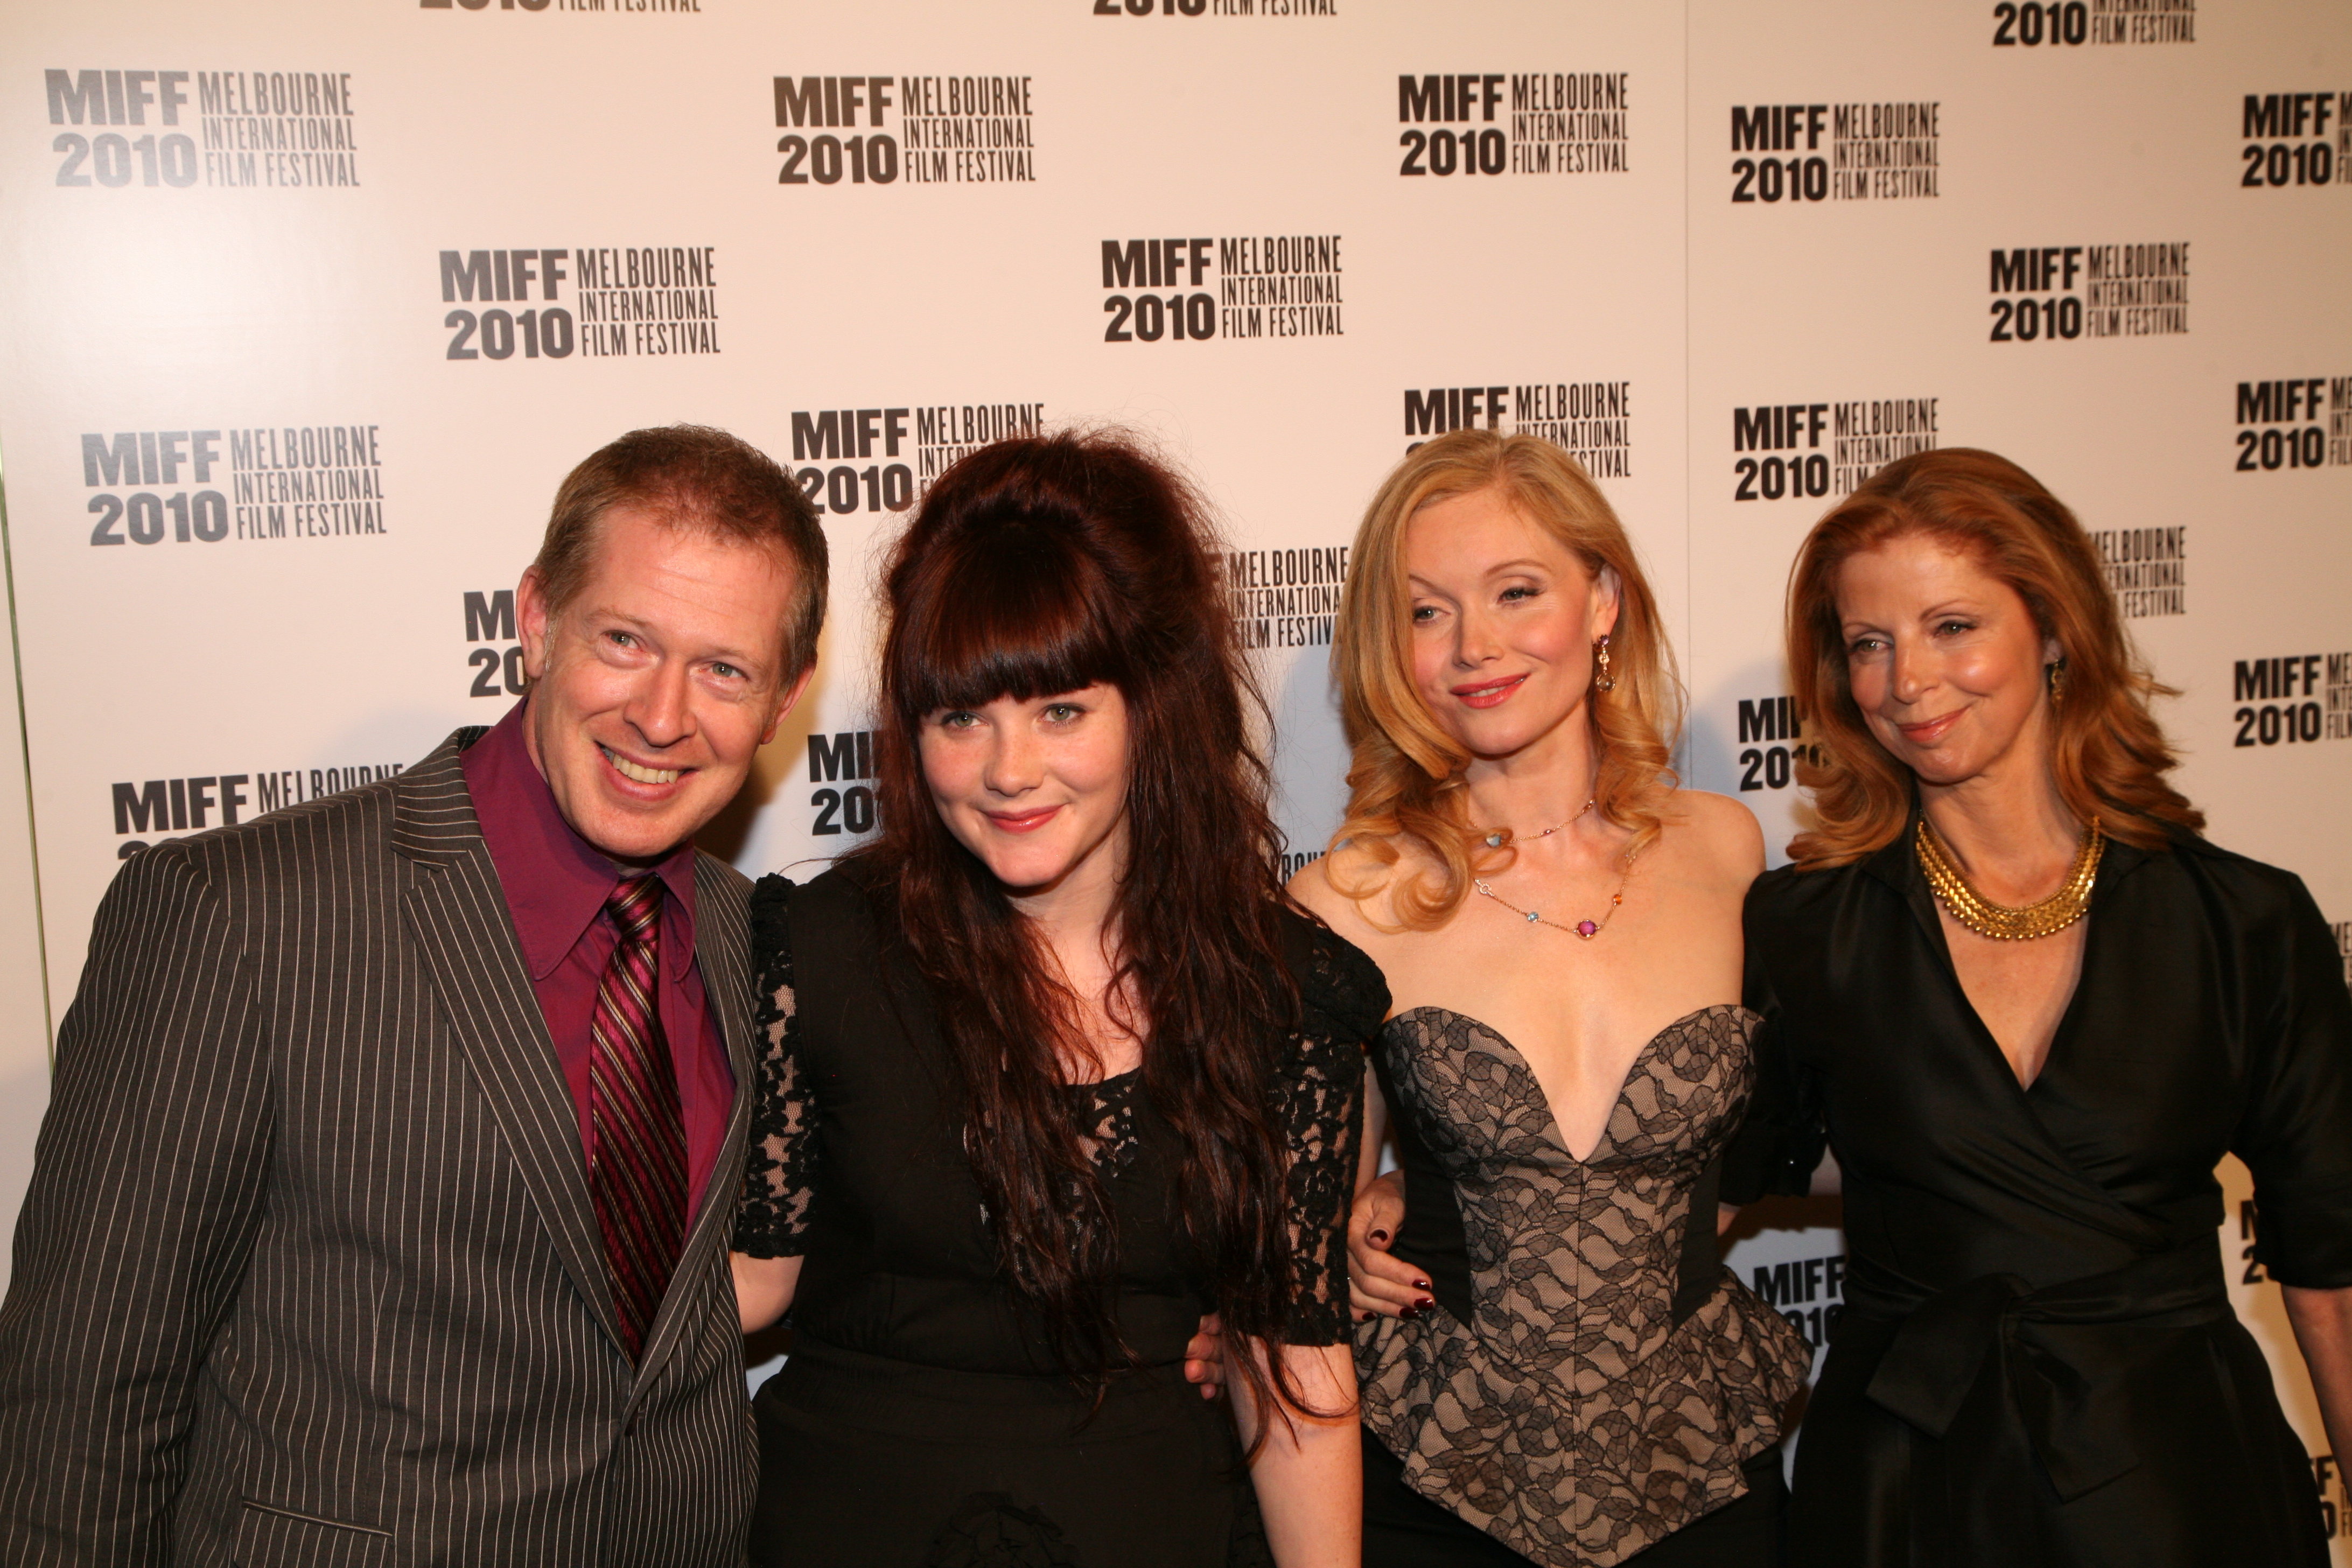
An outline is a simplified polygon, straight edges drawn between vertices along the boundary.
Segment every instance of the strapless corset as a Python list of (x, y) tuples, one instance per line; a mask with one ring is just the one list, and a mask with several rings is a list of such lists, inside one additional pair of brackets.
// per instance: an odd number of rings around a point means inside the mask
[(1468, 1280), (1450, 1304), (1412, 1322), (1377, 1317), (1357, 1331), (1367, 1425), (1401, 1458), (1413, 1487), (1528, 1557), (1546, 1564), (1613, 1564), (1742, 1492), (1741, 1463), (1780, 1438), (1781, 1412), (1811, 1366), (1805, 1340), (1722, 1268), (1677, 1295), (1695, 1191), (1736, 1128), (1752, 1086), (1755, 1014), (1725, 1005), (1678, 1018), (1644, 1045), (1629, 1071), (1598, 1145), (1580, 1162), (1568, 1152), (1538, 1079), (1510, 1042), (1478, 1020), (1439, 1007), (1415, 1007), (1387, 1021), (1376, 1047), (1401, 1135), (1420, 1144), (1406, 1178), (1417, 1210), (1431, 1200), (1422, 1184), (1449, 1185)]

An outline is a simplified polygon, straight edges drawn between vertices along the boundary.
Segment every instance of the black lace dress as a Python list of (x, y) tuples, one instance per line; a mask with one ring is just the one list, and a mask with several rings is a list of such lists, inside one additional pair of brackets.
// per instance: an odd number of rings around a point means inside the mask
[[(1132, 1073), (1070, 1089), (1071, 1105), (1104, 1166), (1118, 1230), (1118, 1326), (1136, 1362), (1114, 1376), (1099, 1405), (1064, 1371), (1002, 1277), (963, 1139), (929, 991), (891, 935), (889, 908), (855, 860), (803, 886), (767, 877), (751, 903), (762, 1053), (737, 1248), (757, 1257), (803, 1256), (789, 1360), (754, 1399), (762, 1475), (750, 1551), (753, 1563), (900, 1568), (982, 1563), (1014, 1568), (1219, 1568), (1267, 1559), (1227, 1405), (1204, 1402), (1181, 1376), (1181, 1351), (1213, 1301), (1183, 1237), (1175, 1194), (1181, 1143)], [(1337, 1344), (1349, 1338), (1343, 1228), (1360, 1135), (1363, 1046), (1387, 1009), (1385, 985), (1362, 953), (1301, 918), (1288, 918), (1285, 938), (1304, 999), (1302, 1028), (1282, 1044), (1279, 1116), (1292, 1149), (1291, 1223), (1297, 1274), (1291, 1342)]]

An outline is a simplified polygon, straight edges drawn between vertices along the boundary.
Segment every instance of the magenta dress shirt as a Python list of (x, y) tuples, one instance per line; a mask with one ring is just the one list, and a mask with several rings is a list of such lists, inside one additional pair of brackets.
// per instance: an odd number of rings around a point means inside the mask
[[(527, 698), (463, 754), (461, 764), (476, 814), (577, 1115), (584, 1165), (590, 1141), (590, 1026), (599, 984), (619, 935), (604, 906), (623, 871), (570, 827), (526, 746)], [(663, 884), (657, 1009), (676, 1072), (684, 1122), (689, 1183), (688, 1224), (690, 1230), (723, 1142), (736, 1088), (721, 1030), (708, 1001), (695, 951), (695, 847), (682, 845), (654, 868)]]

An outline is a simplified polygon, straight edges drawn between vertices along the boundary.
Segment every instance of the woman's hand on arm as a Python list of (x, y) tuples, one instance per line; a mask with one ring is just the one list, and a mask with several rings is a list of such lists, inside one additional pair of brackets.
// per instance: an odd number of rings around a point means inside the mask
[(1221, 1317), (1214, 1312), (1201, 1318), (1195, 1335), (1188, 1342), (1184, 1351), (1183, 1373), (1188, 1381), (1199, 1386), (1202, 1398), (1213, 1400), (1221, 1393), (1224, 1379), (1223, 1343)]
[(1389, 1252), (1405, 1215), (1402, 1173), (1378, 1173), (1386, 1129), (1387, 1109), (1375, 1076), (1367, 1067), (1365, 1090), (1365, 1133), (1360, 1154), (1357, 1188), (1348, 1224), (1350, 1306), (1359, 1322), (1374, 1314), (1402, 1318), (1431, 1305), (1430, 1288), (1424, 1273), (1410, 1263), (1394, 1258)]
[(2317, 1289), (2282, 1286), (2284, 1305), (2309, 1372), (2334, 1454), (2341, 1457), (2352, 1453), (2352, 1288)]
[[(1246, 1380), (1234, 1379), (1235, 1414), (1245, 1444), (1255, 1441), (1263, 1426), (1265, 1439), (1252, 1463), (1252, 1475), (1276, 1568), (1360, 1568), (1362, 1521), (1361, 1455), (1354, 1364), (1349, 1345), (1284, 1347), (1281, 1354), (1308, 1412), (1284, 1405), (1278, 1412), (1261, 1411)], [(1265, 1365), (1265, 1346), (1250, 1342), (1245, 1349)]]
[(738, 1251), (730, 1254), (742, 1332), (749, 1334), (769, 1327), (780, 1320), (792, 1304), (803, 1260), (799, 1256), (761, 1258)]
[(1360, 1322), (1373, 1314), (1399, 1318), (1415, 1315), (1432, 1304), (1429, 1281), (1420, 1269), (1389, 1252), (1402, 1219), (1404, 1205), (1402, 1173), (1392, 1172), (1375, 1179), (1358, 1192), (1350, 1213), (1349, 1231), (1350, 1306)]

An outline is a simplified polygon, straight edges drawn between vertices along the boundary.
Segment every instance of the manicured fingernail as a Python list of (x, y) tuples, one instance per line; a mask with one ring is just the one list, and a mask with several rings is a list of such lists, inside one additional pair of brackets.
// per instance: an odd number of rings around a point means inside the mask
[(1390, 1238), (1389, 1233), (1383, 1229), (1375, 1228), (1370, 1231), (1369, 1236), (1370, 1240), (1380, 1243), (1386, 1243)]
[(1431, 1282), (1424, 1279), (1417, 1279), (1412, 1282), (1415, 1289), (1425, 1291), (1432, 1289)]
[(1425, 1312), (1433, 1309), (1434, 1305), (1433, 1300), (1428, 1298), (1423, 1298), (1417, 1300), (1414, 1304), (1416, 1310)]

